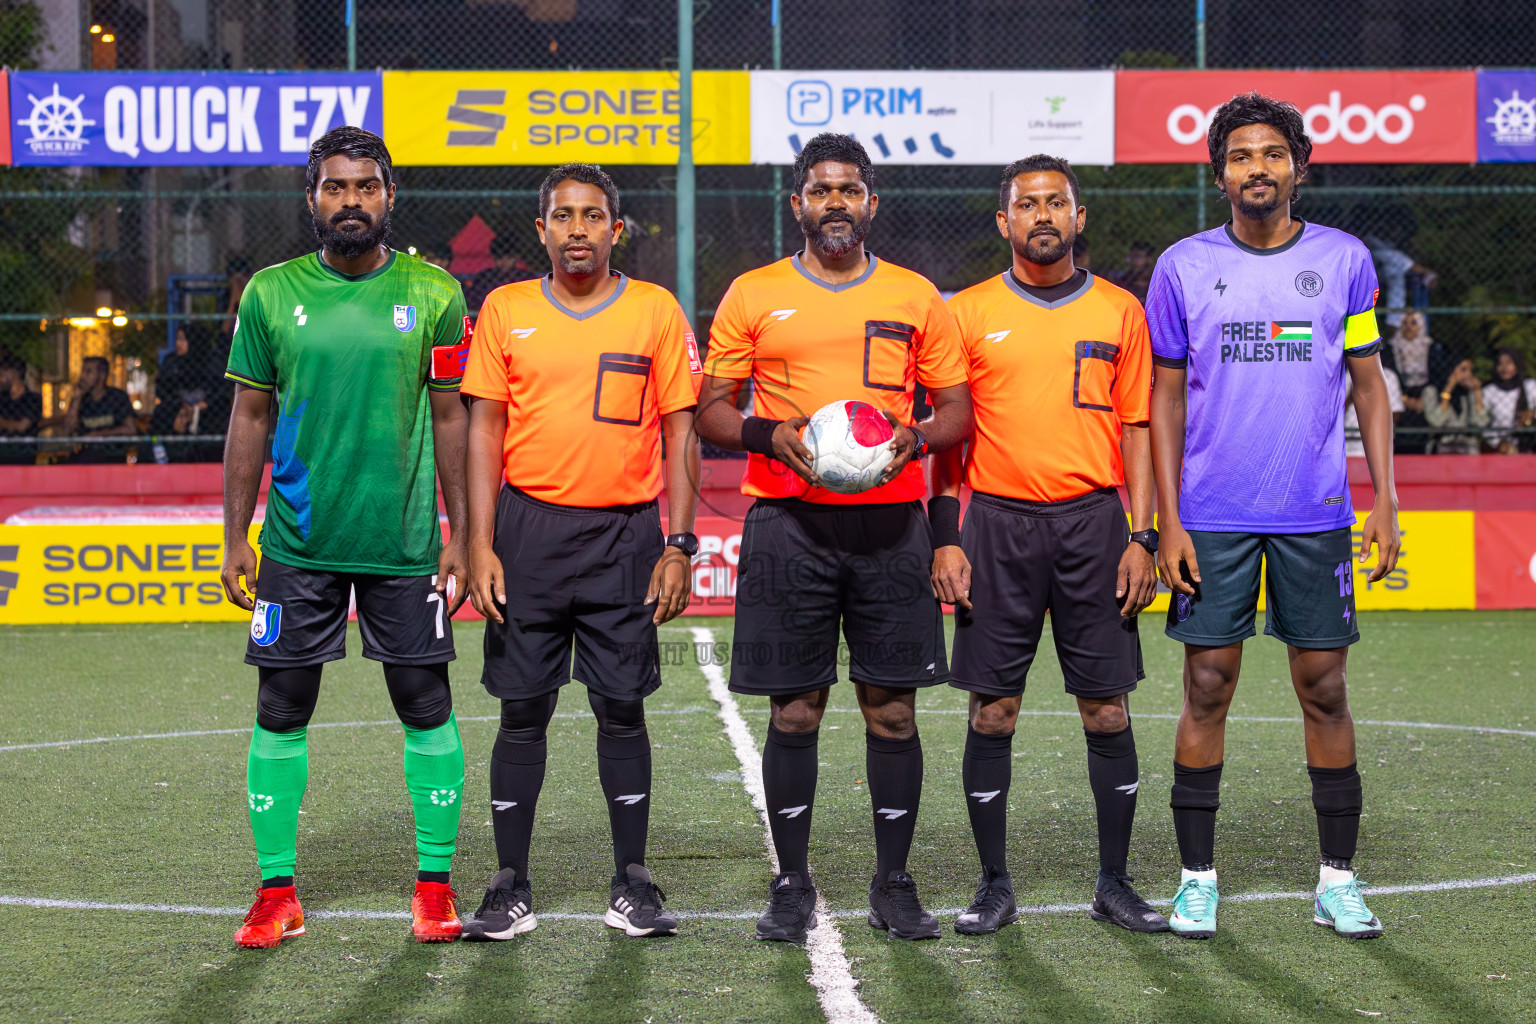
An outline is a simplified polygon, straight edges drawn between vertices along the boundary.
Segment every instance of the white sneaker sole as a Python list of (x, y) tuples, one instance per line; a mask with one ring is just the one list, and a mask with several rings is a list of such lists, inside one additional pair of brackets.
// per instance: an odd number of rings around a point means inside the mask
[(529, 914), (512, 923), (508, 929), (498, 932), (486, 931), (472, 936), (466, 927), (463, 937), (471, 941), (481, 940), (500, 941), (509, 939), (519, 934), (530, 932), (537, 928), (537, 919), (535, 915)]
[(610, 928), (623, 930), (628, 937), (656, 937), (676, 935), (676, 928), (660, 929), (654, 928), (644, 929), (633, 926), (625, 915), (610, 906), (605, 915), (604, 922)]

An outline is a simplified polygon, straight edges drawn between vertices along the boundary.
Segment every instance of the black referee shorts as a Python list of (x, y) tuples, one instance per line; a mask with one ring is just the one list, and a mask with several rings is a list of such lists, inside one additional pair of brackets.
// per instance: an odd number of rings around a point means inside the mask
[(1041, 638), (1045, 613), (1050, 611), (1053, 637), (1068, 694), (1099, 700), (1130, 692), (1144, 676), (1136, 618), (1122, 619), (1115, 594), (1119, 562), (1129, 542), (1128, 526), (1116, 490), (1105, 488), (1077, 498), (1048, 503), (1027, 502), (981, 493), (973, 494), (963, 526), (961, 546), (972, 566), (971, 611), (956, 608), (953, 687), (996, 696), (1021, 696)]
[(836, 683), (839, 663), (847, 665), (850, 680), (894, 689), (930, 686), (948, 680), (941, 610), (931, 588), (932, 542), (927, 518), (919, 502), (860, 505), (822, 505), (794, 499), (759, 499), (749, 511), (743, 528), (729, 689), (740, 694), (790, 695), (819, 689)]
[(504, 485), (498, 500), (493, 547), (502, 563), (507, 601), (502, 624), (486, 620), (482, 683), (490, 694), (501, 699), (528, 699), (552, 692), (574, 678), (602, 696), (619, 701), (639, 700), (661, 685), (654, 607), (643, 604), (651, 575), (665, 545), (656, 502), (596, 508), (564, 506), (544, 502)]

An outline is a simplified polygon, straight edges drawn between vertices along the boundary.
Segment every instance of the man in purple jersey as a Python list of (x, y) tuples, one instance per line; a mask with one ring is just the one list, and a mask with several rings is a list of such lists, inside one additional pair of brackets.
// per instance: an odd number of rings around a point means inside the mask
[(1150, 419), (1161, 532), (1159, 572), (1173, 592), (1165, 633), (1185, 643), (1185, 701), (1178, 725), (1171, 806), (1184, 870), (1169, 922), (1172, 930), (1191, 939), (1214, 936), (1217, 904), (1214, 840), (1227, 714), (1238, 678), (1244, 639), (1253, 636), (1262, 558), (1267, 566), (1267, 632), (1288, 644), (1292, 681), (1304, 713), (1306, 752), (1322, 852), (1314, 920), (1352, 938), (1376, 938), (1383, 928), (1362, 900), (1352, 868), (1363, 798), (1344, 677), (1348, 646), (1357, 641), (1350, 528), (1354, 521), (1346, 474), (1343, 423), (1346, 392), (1352, 387), (1376, 501), (1363, 527), (1359, 561), (1378, 547), (1378, 565), (1361, 571), (1373, 583), (1393, 571), (1399, 548), (1390, 409), (1378, 353), (1381, 344), (1374, 313), (1377, 284), (1370, 253), (1354, 236), (1291, 216), (1312, 148), (1297, 108), (1250, 92), (1226, 103), (1214, 116), (1207, 140), (1216, 183), (1233, 207), (1232, 222), (1176, 243), (1157, 262), (1146, 305), (1156, 367)]

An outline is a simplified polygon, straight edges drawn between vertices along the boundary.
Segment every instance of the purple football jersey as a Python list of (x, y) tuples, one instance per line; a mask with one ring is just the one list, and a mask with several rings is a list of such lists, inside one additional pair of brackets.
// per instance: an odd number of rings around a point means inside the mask
[(1305, 533), (1335, 529), (1355, 522), (1347, 484), (1343, 422), (1348, 383), (1343, 357), (1372, 355), (1381, 347), (1374, 312), (1378, 284), (1369, 251), (1354, 235), (1305, 222), (1289, 242), (1265, 251), (1246, 246), (1225, 225), (1181, 240), (1161, 255), (1151, 280), (1145, 307), (1157, 364), (1187, 367), (1186, 432), (1179, 511), (1185, 529), (1222, 532)]

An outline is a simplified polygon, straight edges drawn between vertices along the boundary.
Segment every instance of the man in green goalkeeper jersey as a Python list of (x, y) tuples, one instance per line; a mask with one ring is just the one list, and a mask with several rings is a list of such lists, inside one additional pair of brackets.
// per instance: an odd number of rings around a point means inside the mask
[[(465, 451), (468, 418), (458, 394), (470, 327), (460, 286), (447, 272), (385, 245), (395, 193), (389, 153), (379, 137), (355, 127), (340, 127), (320, 138), (310, 150), (306, 193), (321, 250), (256, 273), (241, 298), (227, 375), (237, 385), (224, 460), (225, 560), (221, 576), (229, 601), (253, 612), (246, 662), (259, 668), (256, 719), (248, 760), (248, 804), (261, 875), (259, 896), (235, 937), (239, 946), (270, 947), (305, 928), (294, 886), (298, 813), (308, 776), (307, 726), (317, 701), (323, 663), (344, 657), (349, 597), (354, 590), (364, 657), (383, 662), (386, 685), (404, 730), (404, 772), (415, 816), (419, 872), (412, 906), (414, 935), (418, 941), (453, 941), (461, 933), (448, 880), (462, 802), (464, 760), (448, 682), (447, 664), (454, 656), (450, 617), (464, 597)], [(273, 419), (272, 466), (259, 572), (248, 537)], [(451, 539), (445, 548), (439, 528), (434, 462), (449, 516)]]

